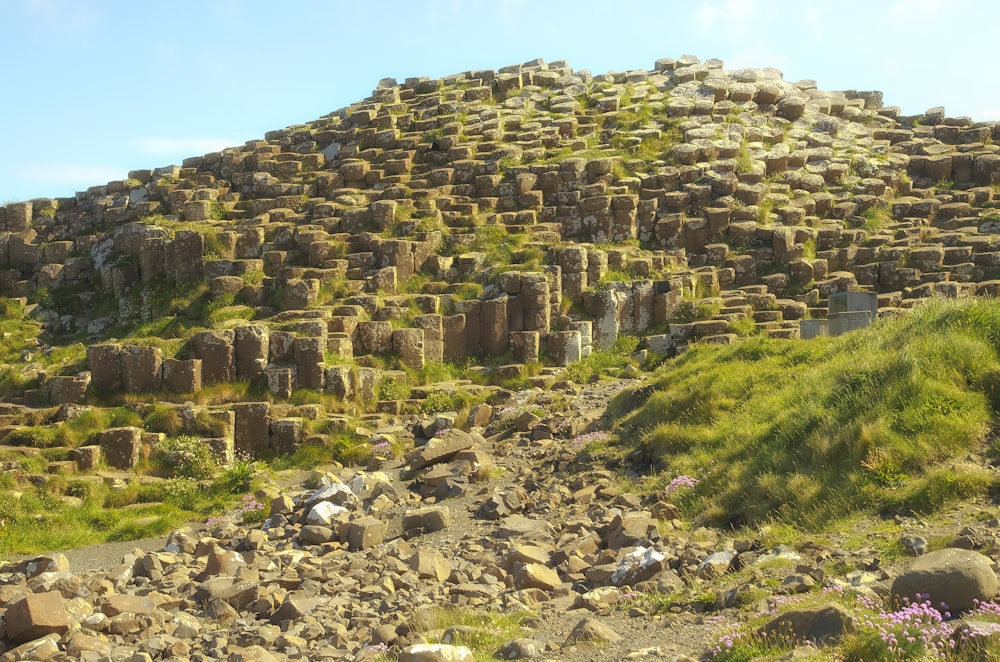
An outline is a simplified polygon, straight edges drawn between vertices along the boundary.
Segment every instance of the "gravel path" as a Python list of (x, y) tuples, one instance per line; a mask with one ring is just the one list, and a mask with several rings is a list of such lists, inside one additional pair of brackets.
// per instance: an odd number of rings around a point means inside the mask
[[(132, 552), (137, 549), (143, 552), (162, 551), (168, 539), (164, 536), (159, 537), (128, 541), (97, 544), (89, 546), (52, 552), (52, 554), (61, 553), (67, 558), (71, 572), (78, 574), (98, 572), (106, 572), (120, 565), (123, 556)], [(37, 554), (14, 557), (7, 560), (12, 562), (39, 557)]]

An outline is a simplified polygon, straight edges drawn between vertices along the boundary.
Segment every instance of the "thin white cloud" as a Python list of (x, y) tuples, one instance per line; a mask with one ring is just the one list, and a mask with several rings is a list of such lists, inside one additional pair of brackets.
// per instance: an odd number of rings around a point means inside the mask
[(894, 0), (888, 7), (885, 13), (887, 18), (892, 21), (921, 21), (932, 19), (945, 11), (953, 14), (956, 10), (955, 3), (942, 3), (938, 0)]
[(694, 14), (696, 24), (701, 31), (712, 34), (722, 34), (730, 37), (748, 35), (755, 29), (756, 19), (760, 18), (761, 10), (756, 0), (704, 0), (696, 10)]
[(1000, 120), (1000, 108), (991, 108), (987, 109), (980, 109), (972, 111), (971, 118), (977, 121), (991, 121)]
[(42, 27), (51, 34), (70, 35), (75, 35), (89, 32), (98, 27), (101, 22), (99, 11), (93, 4), (78, 2), (74, 0), (22, 0), (26, 13), (37, 21), (43, 23)]
[(211, 152), (221, 151), (226, 148), (241, 144), (240, 142), (224, 138), (203, 137), (199, 138), (173, 138), (151, 137), (132, 140), (130, 144), (141, 153), (153, 156), (165, 156), (181, 154), (187, 154), (193, 156)]

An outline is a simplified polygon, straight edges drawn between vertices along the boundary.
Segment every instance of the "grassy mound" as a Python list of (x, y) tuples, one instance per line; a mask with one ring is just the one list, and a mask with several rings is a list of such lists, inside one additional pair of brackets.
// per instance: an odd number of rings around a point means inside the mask
[[(699, 347), (666, 364), (655, 374), (655, 390), (645, 403), (619, 422), (619, 437), (639, 447), (666, 481), (679, 474), (695, 476), (702, 482), (683, 497), (712, 524), (744, 525), (775, 518), (808, 527), (825, 526), (853, 512), (877, 510), (927, 512), (949, 501), (987, 492), (994, 479), (984, 462), (969, 462), (970, 453), (986, 453), (1000, 400), (1000, 302), (981, 300), (932, 300), (899, 319), (884, 320), (864, 330), (832, 339), (785, 341), (759, 337), (726, 347)], [(625, 392), (612, 404), (622, 410), (631, 396)]]

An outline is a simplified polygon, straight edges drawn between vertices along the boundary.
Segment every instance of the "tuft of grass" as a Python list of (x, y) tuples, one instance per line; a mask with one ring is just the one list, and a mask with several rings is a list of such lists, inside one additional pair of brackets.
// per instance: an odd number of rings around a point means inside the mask
[(565, 373), (567, 378), (578, 383), (586, 383), (595, 382), (604, 377), (617, 375), (622, 369), (634, 364), (632, 356), (639, 344), (639, 338), (624, 336), (620, 336), (610, 348), (595, 351), (589, 356), (567, 367)]
[(526, 635), (525, 622), (532, 618), (532, 614), (525, 612), (504, 613), (493, 611), (480, 611), (469, 609), (445, 608), (434, 609), (432, 631), (441, 631), (456, 627), (455, 638), (447, 643), (466, 646), (471, 649), (477, 662), (493, 661), (501, 645), (507, 641)]
[(865, 221), (860, 227), (869, 234), (877, 234), (882, 228), (893, 220), (891, 213), (888, 209), (877, 207), (872, 207), (862, 212), (861, 216)]
[[(643, 452), (651, 464), (698, 477), (701, 482), (689, 493), (686, 505), (711, 522), (723, 525), (743, 525), (775, 520), (818, 529), (854, 512), (930, 512), (950, 502), (986, 493), (994, 482), (988, 473), (951, 467), (972, 452), (990, 452), (990, 431), (1000, 403), (1000, 303), (981, 300), (930, 300), (904, 318), (889, 320), (838, 338), (786, 342), (757, 335), (730, 347), (695, 347), (656, 372), (655, 393), (619, 424), (618, 435)], [(629, 396), (621, 395), (611, 406), (621, 408)]]

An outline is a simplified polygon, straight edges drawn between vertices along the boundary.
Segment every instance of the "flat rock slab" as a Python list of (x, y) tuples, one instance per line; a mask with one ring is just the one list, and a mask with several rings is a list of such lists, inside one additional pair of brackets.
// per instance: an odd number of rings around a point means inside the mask
[(466, 432), (454, 428), (448, 430), (441, 435), (432, 439), (425, 445), (417, 449), (408, 456), (409, 465), (411, 470), (418, 470), (436, 464), (449, 461), (458, 453), (472, 447), (474, 443), (474, 438)]

